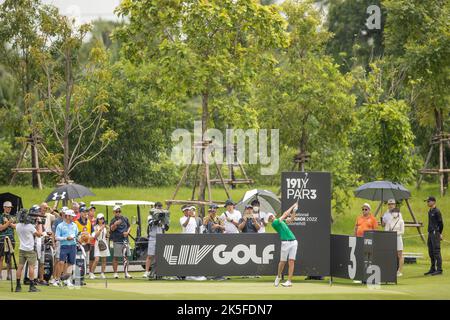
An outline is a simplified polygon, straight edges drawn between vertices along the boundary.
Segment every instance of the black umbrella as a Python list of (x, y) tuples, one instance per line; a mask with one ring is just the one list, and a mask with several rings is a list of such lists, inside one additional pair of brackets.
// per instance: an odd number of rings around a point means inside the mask
[(394, 183), (389, 181), (373, 181), (365, 184), (359, 187), (354, 191), (354, 195), (359, 198), (362, 198), (374, 201), (386, 201), (390, 199), (394, 199), (398, 201), (405, 199), (409, 199), (411, 195), (409, 191), (402, 185), (398, 183)]
[(3, 213), (3, 203), (7, 201), (11, 202), (13, 207), (12, 208), (10, 215), (16, 215), (19, 210), (23, 208), (22, 198), (18, 196), (8, 192), (7, 192), (5, 193), (0, 194), (0, 203), (1, 207), (0, 208), (0, 212)]
[(54, 201), (63, 200), (63, 201), (72, 199), (81, 198), (85, 196), (96, 196), (89, 189), (84, 186), (77, 184), (66, 184), (57, 188), (51, 192), (45, 201), (47, 202)]

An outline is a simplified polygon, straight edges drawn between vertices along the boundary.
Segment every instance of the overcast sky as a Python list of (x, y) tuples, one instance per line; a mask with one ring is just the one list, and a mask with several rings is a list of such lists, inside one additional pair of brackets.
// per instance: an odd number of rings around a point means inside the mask
[(105, 20), (114, 20), (118, 19), (116, 15), (113, 12), (115, 8), (120, 2), (120, 0), (42, 0), (42, 2), (47, 4), (51, 4), (59, 8), (59, 9), (62, 14), (67, 14), (79, 18), (81, 23), (89, 22), (97, 19), (101, 18)]

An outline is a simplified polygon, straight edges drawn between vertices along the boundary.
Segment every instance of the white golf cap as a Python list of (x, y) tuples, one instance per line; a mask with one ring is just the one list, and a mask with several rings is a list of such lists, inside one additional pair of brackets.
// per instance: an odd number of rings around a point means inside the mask
[(67, 206), (63, 206), (61, 209), (61, 213), (62, 211), (63, 213), (69, 209)]
[(367, 207), (370, 211), (371, 209), (371, 208), (370, 204), (366, 203), (365, 203), (361, 206), (363, 207)]
[(68, 209), (64, 211), (64, 215), (68, 215), (74, 217), (76, 216), (73, 210), (69, 209)]
[(3, 203), (3, 207), (12, 207), (12, 203), (10, 201), (6, 201)]
[(395, 199), (390, 199), (386, 202), (389, 204), (396, 204), (396, 203)]
[(99, 219), (104, 218), (104, 214), (101, 213), (97, 214), (96, 220), (97, 219)]
[(119, 205), (115, 205), (113, 208), (113, 211), (121, 210), (121, 207)]
[(196, 207), (194, 206), (190, 206), (189, 209), (193, 211), (196, 211)]

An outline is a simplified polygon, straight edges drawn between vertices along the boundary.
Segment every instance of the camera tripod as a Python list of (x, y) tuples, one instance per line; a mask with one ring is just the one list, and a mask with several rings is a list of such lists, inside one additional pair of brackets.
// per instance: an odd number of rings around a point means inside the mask
[(17, 265), (14, 253), (14, 249), (10, 240), (9, 236), (5, 236), (3, 240), (4, 242), (5, 260), (7, 267), (10, 279), (11, 287), (11, 292), (15, 291), (14, 290), (13, 281), (11, 258), (12, 257), (14, 264), (14, 268), (17, 273)]

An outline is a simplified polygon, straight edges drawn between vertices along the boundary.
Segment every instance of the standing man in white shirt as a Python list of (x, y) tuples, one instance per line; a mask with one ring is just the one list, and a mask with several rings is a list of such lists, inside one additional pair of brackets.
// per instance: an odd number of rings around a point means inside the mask
[(182, 233), (185, 234), (196, 234), (197, 224), (195, 217), (195, 212), (193, 211), (191, 206), (185, 205), (182, 208), (182, 210), (184, 215), (180, 219), (180, 224), (182, 229)]
[(239, 226), (239, 221), (242, 217), (242, 213), (235, 209), (235, 204), (231, 199), (227, 199), (225, 204), (226, 212), (223, 213), (220, 217), (224, 222), (225, 229), (224, 233), (233, 234), (239, 233), (238, 224)]

